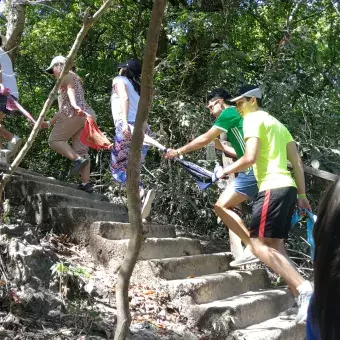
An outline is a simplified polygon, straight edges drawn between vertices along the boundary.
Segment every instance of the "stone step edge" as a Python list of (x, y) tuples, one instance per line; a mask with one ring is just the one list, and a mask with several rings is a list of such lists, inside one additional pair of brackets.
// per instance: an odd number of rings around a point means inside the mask
[[(186, 316), (188, 317), (188, 324), (202, 328), (208, 327), (207, 325), (214, 330), (214, 332), (227, 334), (238, 328), (245, 328), (251, 325), (244, 326), (237, 323), (243, 322), (242, 313), (246, 313), (244, 309), (254, 308), (258, 305), (263, 305), (264, 301), (267, 305), (277, 306), (277, 314), (290, 307), (288, 306), (293, 304), (294, 300), (291, 292), (287, 289), (275, 288), (277, 289), (262, 289), (255, 291), (250, 291), (225, 299), (202, 304), (195, 304), (187, 308)], [(266, 314), (270, 315), (269, 319), (277, 316), (270, 310), (266, 310)], [(286, 300), (286, 305), (281, 305), (278, 300)], [(218, 314), (221, 314), (222, 319), (219, 320)], [(218, 322), (214, 321), (216, 317)], [(264, 318), (261, 322), (265, 322)], [(259, 323), (255, 321), (254, 324)], [(255, 319), (252, 315), (251, 318)]]
[[(91, 196), (87, 197), (75, 196), (70, 196), (73, 198), (80, 201), (86, 201), (101, 204), (105, 204), (106, 206), (110, 206), (113, 208), (121, 209), (125, 211), (127, 214), (127, 208), (122, 204), (113, 203), (108, 201), (103, 201), (95, 199), (91, 199)], [(65, 194), (49, 192), (45, 192), (47, 193), (38, 193), (31, 196), (43, 195), (50, 196), (48, 197), (54, 196), (58, 196), (62, 198), (67, 197), (68, 199), (69, 195)], [(87, 207), (77, 206), (73, 206), (76, 207), (85, 208)], [(102, 221), (107, 223), (109, 221)], [(91, 208), (93, 209), (97, 209), (98, 208)], [(118, 222), (112, 222), (115, 223), (120, 223)], [(100, 210), (105, 210), (103, 209), (98, 209)]]
[(306, 336), (306, 328), (305, 324), (296, 324), (295, 319), (295, 315), (290, 316), (280, 316), (270, 319), (258, 324), (253, 325), (243, 329), (239, 329), (230, 334), (227, 340), (294, 340), (304, 340)]
[[(98, 194), (96, 193), (90, 194), (80, 190), (75, 186), (76, 187), (70, 186), (68, 186), (60, 184), (48, 182), (31, 179), (15, 178), (16, 177), (12, 178), (10, 183), (17, 184), (21, 184), (24, 188), (26, 184), (27, 185), (34, 183), (32, 185), (36, 184), (41, 186), (45, 185), (43, 184), (57, 187), (64, 188), (67, 190), (71, 190), (71, 192), (75, 192), (73, 193), (75, 194), (70, 196), (77, 197), (85, 197), (81, 195), (81, 196), (77, 195), (77, 192), (81, 192), (85, 194), (86, 198), (91, 199), (94, 201), (100, 201), (109, 202), (109, 201), (108, 197), (102, 194)], [(41, 192), (39, 193), (43, 193), (45, 192)]]
[[(154, 278), (158, 280), (164, 280), (169, 283), (173, 280), (184, 279), (192, 274), (192, 270), (188, 268), (192, 266), (192, 262), (198, 261), (198, 268), (205, 265), (209, 258), (216, 262), (217, 267), (220, 268), (218, 272), (223, 272), (229, 269), (229, 264), (233, 259), (232, 254), (227, 252), (222, 252), (218, 253), (201, 254), (182, 256), (165, 257), (158, 259), (138, 260), (134, 270), (134, 275), (138, 275), (139, 279), (143, 280), (151, 278)], [(177, 277), (174, 279), (172, 274), (179, 266), (181, 269), (181, 277)], [(200, 272), (206, 272), (206, 275), (213, 272), (199, 269)], [(225, 264), (221, 263), (225, 260)]]
[[(117, 227), (117, 229), (123, 227), (123, 234), (128, 231), (126, 229), (130, 228), (130, 222), (107, 221), (96, 221), (91, 224), (89, 232), (93, 237), (98, 236), (112, 241), (124, 239), (130, 239), (128, 238), (109, 238), (104, 235), (101, 228), (106, 226), (110, 228), (114, 228)], [(148, 238), (148, 228), (158, 228), (169, 231), (169, 236), (163, 236), (160, 238), (176, 238), (176, 234), (175, 227), (171, 225), (165, 225), (149, 223), (143, 223), (143, 236)]]
[(268, 274), (265, 269), (255, 269), (253, 270), (228, 270), (224, 272), (203, 275), (192, 278), (191, 277), (183, 279), (171, 280), (166, 281), (162, 285), (170, 294), (173, 299), (175, 299), (184, 295), (190, 295), (192, 298), (192, 304), (201, 305), (211, 303), (220, 299), (228, 299), (246, 293), (250, 290), (270, 289), (270, 282)]

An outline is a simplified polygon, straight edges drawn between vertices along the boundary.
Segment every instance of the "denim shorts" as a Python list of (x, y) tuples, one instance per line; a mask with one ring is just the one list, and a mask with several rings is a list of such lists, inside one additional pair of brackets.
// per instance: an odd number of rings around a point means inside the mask
[(258, 192), (258, 188), (256, 179), (254, 175), (253, 170), (251, 170), (247, 172), (240, 172), (238, 175), (231, 184), (233, 187), (235, 192), (248, 196), (252, 200), (257, 196)]

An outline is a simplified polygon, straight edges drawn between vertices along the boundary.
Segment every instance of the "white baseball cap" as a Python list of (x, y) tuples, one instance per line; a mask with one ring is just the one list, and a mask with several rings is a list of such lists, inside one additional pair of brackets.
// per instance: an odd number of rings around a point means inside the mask
[(67, 60), (64, 56), (57, 56), (53, 58), (49, 66), (45, 71), (52, 74), (53, 72), (53, 67), (58, 64), (65, 64)]
[(244, 97), (253, 97), (261, 99), (262, 97), (262, 93), (259, 87), (255, 86), (247, 85), (240, 88), (235, 98), (233, 98), (229, 101), (234, 102), (235, 102)]

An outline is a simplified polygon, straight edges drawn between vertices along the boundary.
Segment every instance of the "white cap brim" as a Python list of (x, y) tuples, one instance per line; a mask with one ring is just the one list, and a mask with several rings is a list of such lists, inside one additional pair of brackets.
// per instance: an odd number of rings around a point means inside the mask
[(244, 97), (255, 97), (261, 99), (262, 97), (262, 93), (260, 89), (261, 88), (256, 88), (254, 89), (253, 89), (244, 93), (241, 95), (230, 100), (231, 102), (235, 102), (239, 100)]
[(51, 62), (49, 66), (45, 71), (45, 72), (52, 73), (50, 72), (56, 64), (65, 64), (67, 60), (66, 59), (65, 57), (61, 56), (56, 56), (58, 57), (54, 57)]

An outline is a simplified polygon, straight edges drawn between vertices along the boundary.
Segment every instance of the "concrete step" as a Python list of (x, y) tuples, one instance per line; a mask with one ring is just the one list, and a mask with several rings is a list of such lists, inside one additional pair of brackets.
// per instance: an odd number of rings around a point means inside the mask
[(138, 273), (138, 278), (143, 279), (158, 278), (168, 280), (184, 279), (190, 276), (198, 276), (227, 271), (229, 268), (229, 264), (233, 259), (232, 253), (224, 253), (202, 254), (197, 255), (155, 259), (144, 261), (138, 261), (135, 268), (134, 273)]
[[(177, 256), (175, 257), (200, 254), (202, 250), (199, 240), (194, 240), (186, 238), (147, 238), (143, 244), (139, 256), (139, 260), (153, 259), (170, 257), (171, 256)], [(116, 270), (125, 254), (128, 247), (129, 239), (121, 240), (109, 240), (97, 235), (91, 234), (89, 245), (89, 250), (97, 260), (107, 266), (112, 270)]]
[(193, 299), (193, 302), (197, 304), (203, 304), (227, 298), (251, 291), (256, 291), (260, 289), (265, 289), (269, 287), (270, 283), (266, 269), (256, 269), (249, 271), (238, 271), (234, 270), (223, 273), (218, 273), (180, 280), (167, 281), (166, 285), (167, 289), (174, 298), (186, 295), (190, 295)]
[(306, 337), (306, 328), (305, 324), (295, 324), (295, 317), (280, 317), (280, 316), (261, 323), (248, 327), (244, 329), (237, 330), (230, 335), (227, 340), (304, 340)]
[[(46, 177), (36, 172), (22, 168), (19, 167), (15, 172), (14, 171), (13, 177), (19, 180), (32, 180), (34, 181), (47, 183), (60, 185), (72, 188), (77, 188), (77, 184), (73, 183), (60, 181), (54, 178), (50, 177)], [(9, 165), (2, 163), (0, 163), (0, 172), (8, 173), (9, 171)], [(107, 197), (104, 195), (100, 195), (103, 196), (103, 200), (104, 200), (108, 201)]]
[(124, 222), (128, 221), (128, 214), (119, 212), (79, 207), (51, 207), (49, 210), (49, 218), (47, 224), (45, 221), (44, 225), (48, 224), (48, 227), (53, 229), (56, 233), (72, 234), (72, 238), (78, 242), (88, 243), (90, 236), (90, 227), (93, 222), (101, 220)]
[[(98, 221), (91, 224), (91, 229), (94, 233), (107, 239), (112, 240), (129, 239), (131, 230), (130, 223), (126, 223), (103, 221)], [(164, 225), (145, 223), (143, 227), (145, 237), (150, 238), (175, 238), (176, 236), (175, 227), (170, 225)]]
[[(18, 180), (17, 178), (13, 178), (8, 184), (5, 189), (6, 194), (9, 199), (14, 201), (16, 204), (20, 204), (24, 202), (28, 196), (32, 196), (36, 194), (43, 193), (43, 194), (48, 193), (58, 194), (65, 195), (71, 197), (80, 197), (82, 198), (100, 201), (108, 201), (107, 197), (103, 195), (95, 194), (96, 193), (90, 194), (72, 187), (67, 186), (54, 183), (50, 183), (41, 181), (41, 182), (33, 180)], [(21, 199), (21, 201), (17, 201)]]
[(271, 289), (273, 290), (252, 291), (226, 299), (204, 304), (192, 306), (188, 311), (188, 316), (189, 324), (198, 326), (203, 329), (211, 329), (216, 334), (222, 336), (226, 336), (232, 331), (249, 327), (275, 317), (281, 312), (288, 309), (294, 303), (294, 299), (291, 293), (286, 289)]
[(75, 207), (90, 208), (94, 209), (103, 210), (117, 214), (122, 215), (127, 215), (127, 209), (124, 205), (109, 203), (110, 202), (101, 201), (75, 196), (71, 196), (62, 194), (44, 193), (40, 193), (29, 197), (26, 201), (25, 207), (26, 211), (26, 214), (28, 218), (34, 219), (35, 223), (40, 224), (49, 220), (50, 216), (50, 208), (55, 207)]

